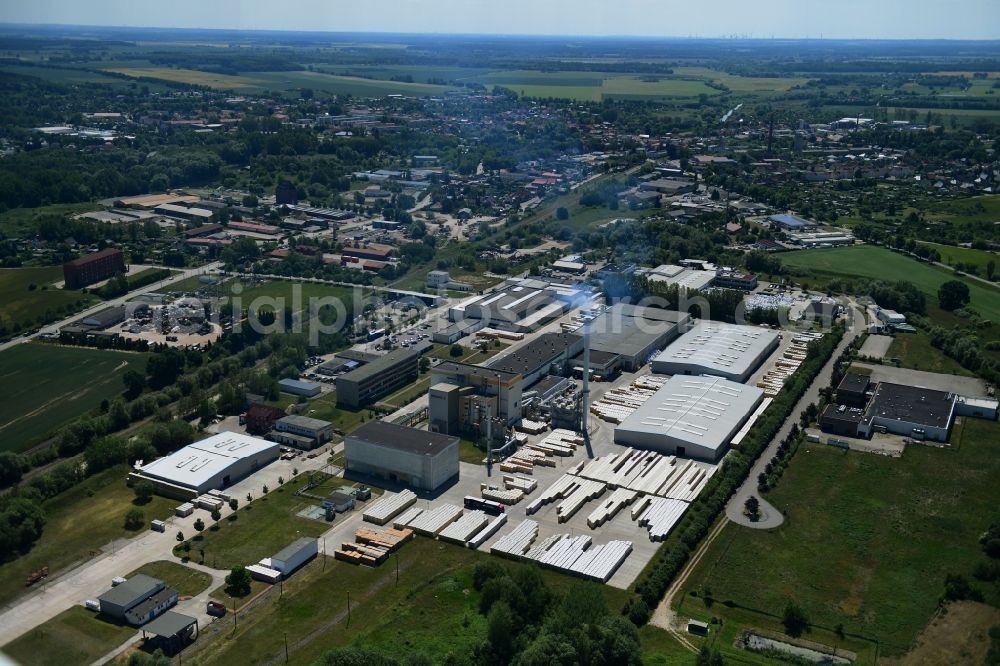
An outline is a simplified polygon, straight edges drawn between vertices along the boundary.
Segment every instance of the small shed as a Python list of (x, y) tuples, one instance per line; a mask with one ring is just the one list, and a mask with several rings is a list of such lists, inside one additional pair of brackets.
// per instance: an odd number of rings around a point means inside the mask
[(331, 493), (323, 501), (322, 505), (324, 509), (333, 509), (338, 513), (342, 513), (353, 509), (355, 505), (355, 497), (348, 493), (337, 490)]
[(704, 622), (691, 619), (688, 620), (687, 629), (688, 633), (706, 637), (709, 633), (709, 625)]
[(143, 637), (150, 643), (151, 647), (162, 649), (167, 654), (174, 654), (184, 647), (187, 642), (194, 639), (197, 635), (198, 629), (198, 622), (196, 618), (172, 611), (167, 611), (142, 628)]

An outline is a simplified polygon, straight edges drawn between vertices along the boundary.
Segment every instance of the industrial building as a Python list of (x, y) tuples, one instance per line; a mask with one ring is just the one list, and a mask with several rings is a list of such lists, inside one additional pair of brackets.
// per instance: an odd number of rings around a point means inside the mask
[(433, 342), (441, 344), (452, 344), (463, 338), (484, 328), (487, 322), (483, 320), (475, 319), (456, 322), (450, 324), (444, 328), (433, 332), (431, 337)]
[(270, 438), (282, 443), (291, 443), (282, 441), (282, 436), (293, 435), (300, 440), (305, 440), (306, 447), (300, 443), (294, 443), (293, 446), (310, 449), (324, 444), (332, 439), (333, 429), (331, 422), (299, 415), (288, 415), (276, 420)]
[(357, 408), (375, 401), (393, 391), (417, 380), (418, 376), (418, 362), (419, 352), (409, 349), (396, 349), (336, 378), (335, 382), (338, 406)]
[(285, 411), (279, 408), (260, 403), (250, 405), (246, 413), (245, 422), (246, 429), (248, 433), (262, 435), (270, 432), (273, 428), (276, 421), (286, 416)]
[(277, 381), (280, 391), (293, 395), (307, 397), (316, 397), (321, 391), (321, 385), (316, 383), (287, 378)]
[(425, 431), (382, 421), (369, 421), (346, 436), (344, 448), (346, 472), (377, 477), (414, 488), (433, 491), (459, 475), (459, 437)]
[(615, 428), (614, 441), (619, 444), (680, 456), (715, 462), (725, 454), (734, 436), (744, 425), (764, 399), (764, 390), (716, 377), (703, 376), (697, 377), (675, 376), (665, 382), (657, 392)]
[(837, 404), (852, 407), (863, 408), (867, 405), (870, 382), (870, 376), (851, 373), (846, 373), (837, 388), (836, 393)]
[(780, 337), (778, 333), (768, 329), (753, 326), (735, 325), (710, 321), (702, 321), (680, 337), (652, 361), (653, 373), (675, 375), (714, 375), (738, 382), (745, 382), (778, 346)]
[(626, 371), (635, 371), (647, 362), (654, 351), (662, 349), (690, 326), (690, 316), (685, 313), (657, 308), (618, 303), (608, 308), (587, 326), (590, 334), (591, 364), (595, 359), (594, 351), (620, 355), (620, 367)]
[(431, 387), (429, 393), (429, 408), (430, 430), (441, 434), (478, 433), (487, 416), (499, 417), (510, 426), (520, 420), (522, 405), (522, 377), (517, 373), (457, 362), (443, 362), (432, 368)]
[(772, 215), (768, 219), (773, 226), (786, 231), (805, 231), (815, 229), (818, 224), (789, 213)]
[(179, 599), (177, 590), (167, 587), (164, 581), (142, 574), (136, 574), (124, 582), (112, 588), (98, 597), (101, 613), (116, 620), (123, 621), (135, 626), (143, 625), (175, 605)]
[(117, 274), (127, 272), (123, 253), (118, 248), (107, 248), (98, 252), (92, 253), (68, 262), (63, 265), (64, 283), (66, 289), (77, 289), (112, 277)]
[(487, 363), (487, 367), (494, 371), (498, 370), (522, 376), (522, 387), (530, 386), (544, 375), (553, 374), (566, 376), (568, 361), (583, 350), (583, 336), (570, 333), (545, 333), (519, 347), (514, 351), (493, 359)]
[(237, 433), (223, 432), (186, 446), (179, 450), (136, 469), (129, 476), (130, 482), (141, 480), (151, 481), (159, 494), (180, 499), (191, 499), (208, 491), (222, 489), (258, 470), (279, 457), (279, 447), (277, 443)]
[(875, 431), (880, 429), (919, 440), (946, 442), (954, 416), (956, 396), (952, 393), (881, 381), (876, 387), (858, 427), (858, 434), (868, 437)]
[(687, 291), (698, 291), (711, 287), (716, 277), (716, 272), (712, 270), (704, 270), (666, 264), (650, 269), (642, 269), (641, 273), (648, 280), (652, 282), (658, 282), (676, 286)]
[(537, 278), (515, 278), (507, 281), (491, 293), (472, 297), (450, 308), (448, 312), (449, 321), (458, 322), (469, 320), (480, 320), (490, 327), (511, 331), (528, 332), (536, 330), (542, 325), (583, 300), (587, 292), (587, 286)]

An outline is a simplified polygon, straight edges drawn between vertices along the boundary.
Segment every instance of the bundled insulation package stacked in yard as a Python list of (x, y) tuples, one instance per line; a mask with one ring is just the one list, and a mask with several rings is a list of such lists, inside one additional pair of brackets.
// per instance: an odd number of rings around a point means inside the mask
[(384, 525), (397, 515), (415, 503), (417, 498), (416, 494), (408, 490), (404, 490), (399, 493), (386, 495), (369, 505), (363, 513), (363, 520), (380, 525)]
[(500, 529), (507, 521), (507, 514), (499, 514), (476, 534), (469, 539), (467, 544), (470, 548), (477, 549), (488, 539)]
[(495, 554), (502, 554), (520, 557), (524, 555), (537, 537), (539, 526), (536, 521), (525, 519), (510, 532), (496, 541), (491, 547), (491, 552)]
[(637, 497), (636, 491), (620, 488), (613, 492), (611, 496), (606, 500), (589, 515), (587, 519), (588, 526), (593, 529), (598, 527), (612, 518), (625, 506), (629, 504)]
[(650, 501), (648, 506), (639, 518), (639, 525), (648, 528), (651, 541), (663, 541), (671, 530), (678, 522), (689, 507), (689, 503), (676, 499), (653, 497)]
[(445, 504), (434, 509), (425, 511), (408, 524), (408, 527), (418, 533), (433, 537), (438, 535), (444, 528), (459, 518), (463, 512), (463, 508), (453, 505)]
[(477, 510), (466, 513), (442, 530), (439, 535), (441, 539), (464, 545), (476, 534), (486, 526), (489, 521), (487, 514), (482, 511)]
[(586, 503), (600, 496), (605, 492), (606, 486), (604, 483), (583, 479), (579, 479), (575, 487), (557, 507), (557, 516), (559, 522), (566, 522)]

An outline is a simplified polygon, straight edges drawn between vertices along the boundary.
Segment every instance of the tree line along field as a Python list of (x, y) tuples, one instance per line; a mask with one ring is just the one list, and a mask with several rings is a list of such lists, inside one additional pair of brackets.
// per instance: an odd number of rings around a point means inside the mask
[(62, 266), (37, 267), (0, 269), (0, 301), (3, 305), (0, 315), (0, 339), (12, 336), (13, 333), (28, 330), (41, 324), (72, 313), (97, 300), (94, 296), (75, 291), (65, 291), (52, 286), (63, 280)]
[(99, 406), (104, 399), (113, 399), (124, 391), (122, 376), (129, 369), (144, 373), (147, 354), (60, 346), (27, 342), (0, 352), (0, 385), (4, 385), (4, 400), (0, 402), (0, 450), (22, 451), (43, 440), (62, 425)]
[(859, 246), (825, 249), (799, 250), (778, 254), (783, 265), (799, 277), (808, 280), (825, 277), (856, 277), (882, 280), (891, 282), (904, 281), (914, 284), (926, 296), (929, 313), (937, 310), (937, 292), (940, 285), (949, 280), (958, 279), (968, 284), (971, 298), (970, 306), (987, 319), (1000, 322), (1000, 289), (985, 285), (975, 280), (957, 276), (944, 269), (927, 264), (880, 247), (863, 245)]
[[(873, 664), (875, 658), (905, 654), (934, 614), (943, 591), (945, 574), (962, 574), (983, 592), (988, 605), (1000, 604), (1000, 586), (976, 581), (970, 573), (985, 558), (977, 539), (997, 517), (1000, 504), (1000, 457), (995, 456), (1000, 424), (969, 418), (955, 425), (948, 447), (909, 445), (900, 460), (816, 444), (802, 444), (775, 489), (766, 496), (787, 517), (784, 525), (772, 530), (752, 530), (730, 523), (713, 543), (688, 580), (677, 609), (682, 617), (722, 617), (727, 631), (734, 634), (747, 627), (782, 632), (781, 615), (790, 599), (803, 608), (814, 627), (804, 638), (859, 652), (858, 664)], [(721, 638), (713, 644), (725, 651), (731, 643)], [(848, 638), (838, 639), (835, 630), (840, 623)], [(709, 606), (704, 598), (709, 591), (714, 602)]]

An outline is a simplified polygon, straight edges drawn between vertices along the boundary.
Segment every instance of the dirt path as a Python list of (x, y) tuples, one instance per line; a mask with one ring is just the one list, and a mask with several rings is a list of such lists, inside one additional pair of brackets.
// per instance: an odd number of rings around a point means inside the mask
[(723, 514), (716, 525), (702, 542), (689, 560), (684, 568), (668, 589), (664, 597), (653, 613), (650, 623), (667, 631), (682, 645), (693, 653), (697, 653), (698, 649), (676, 626), (676, 615), (671, 608), (674, 599), (680, 593), (683, 586), (710, 546), (729, 522), (728, 518)]

